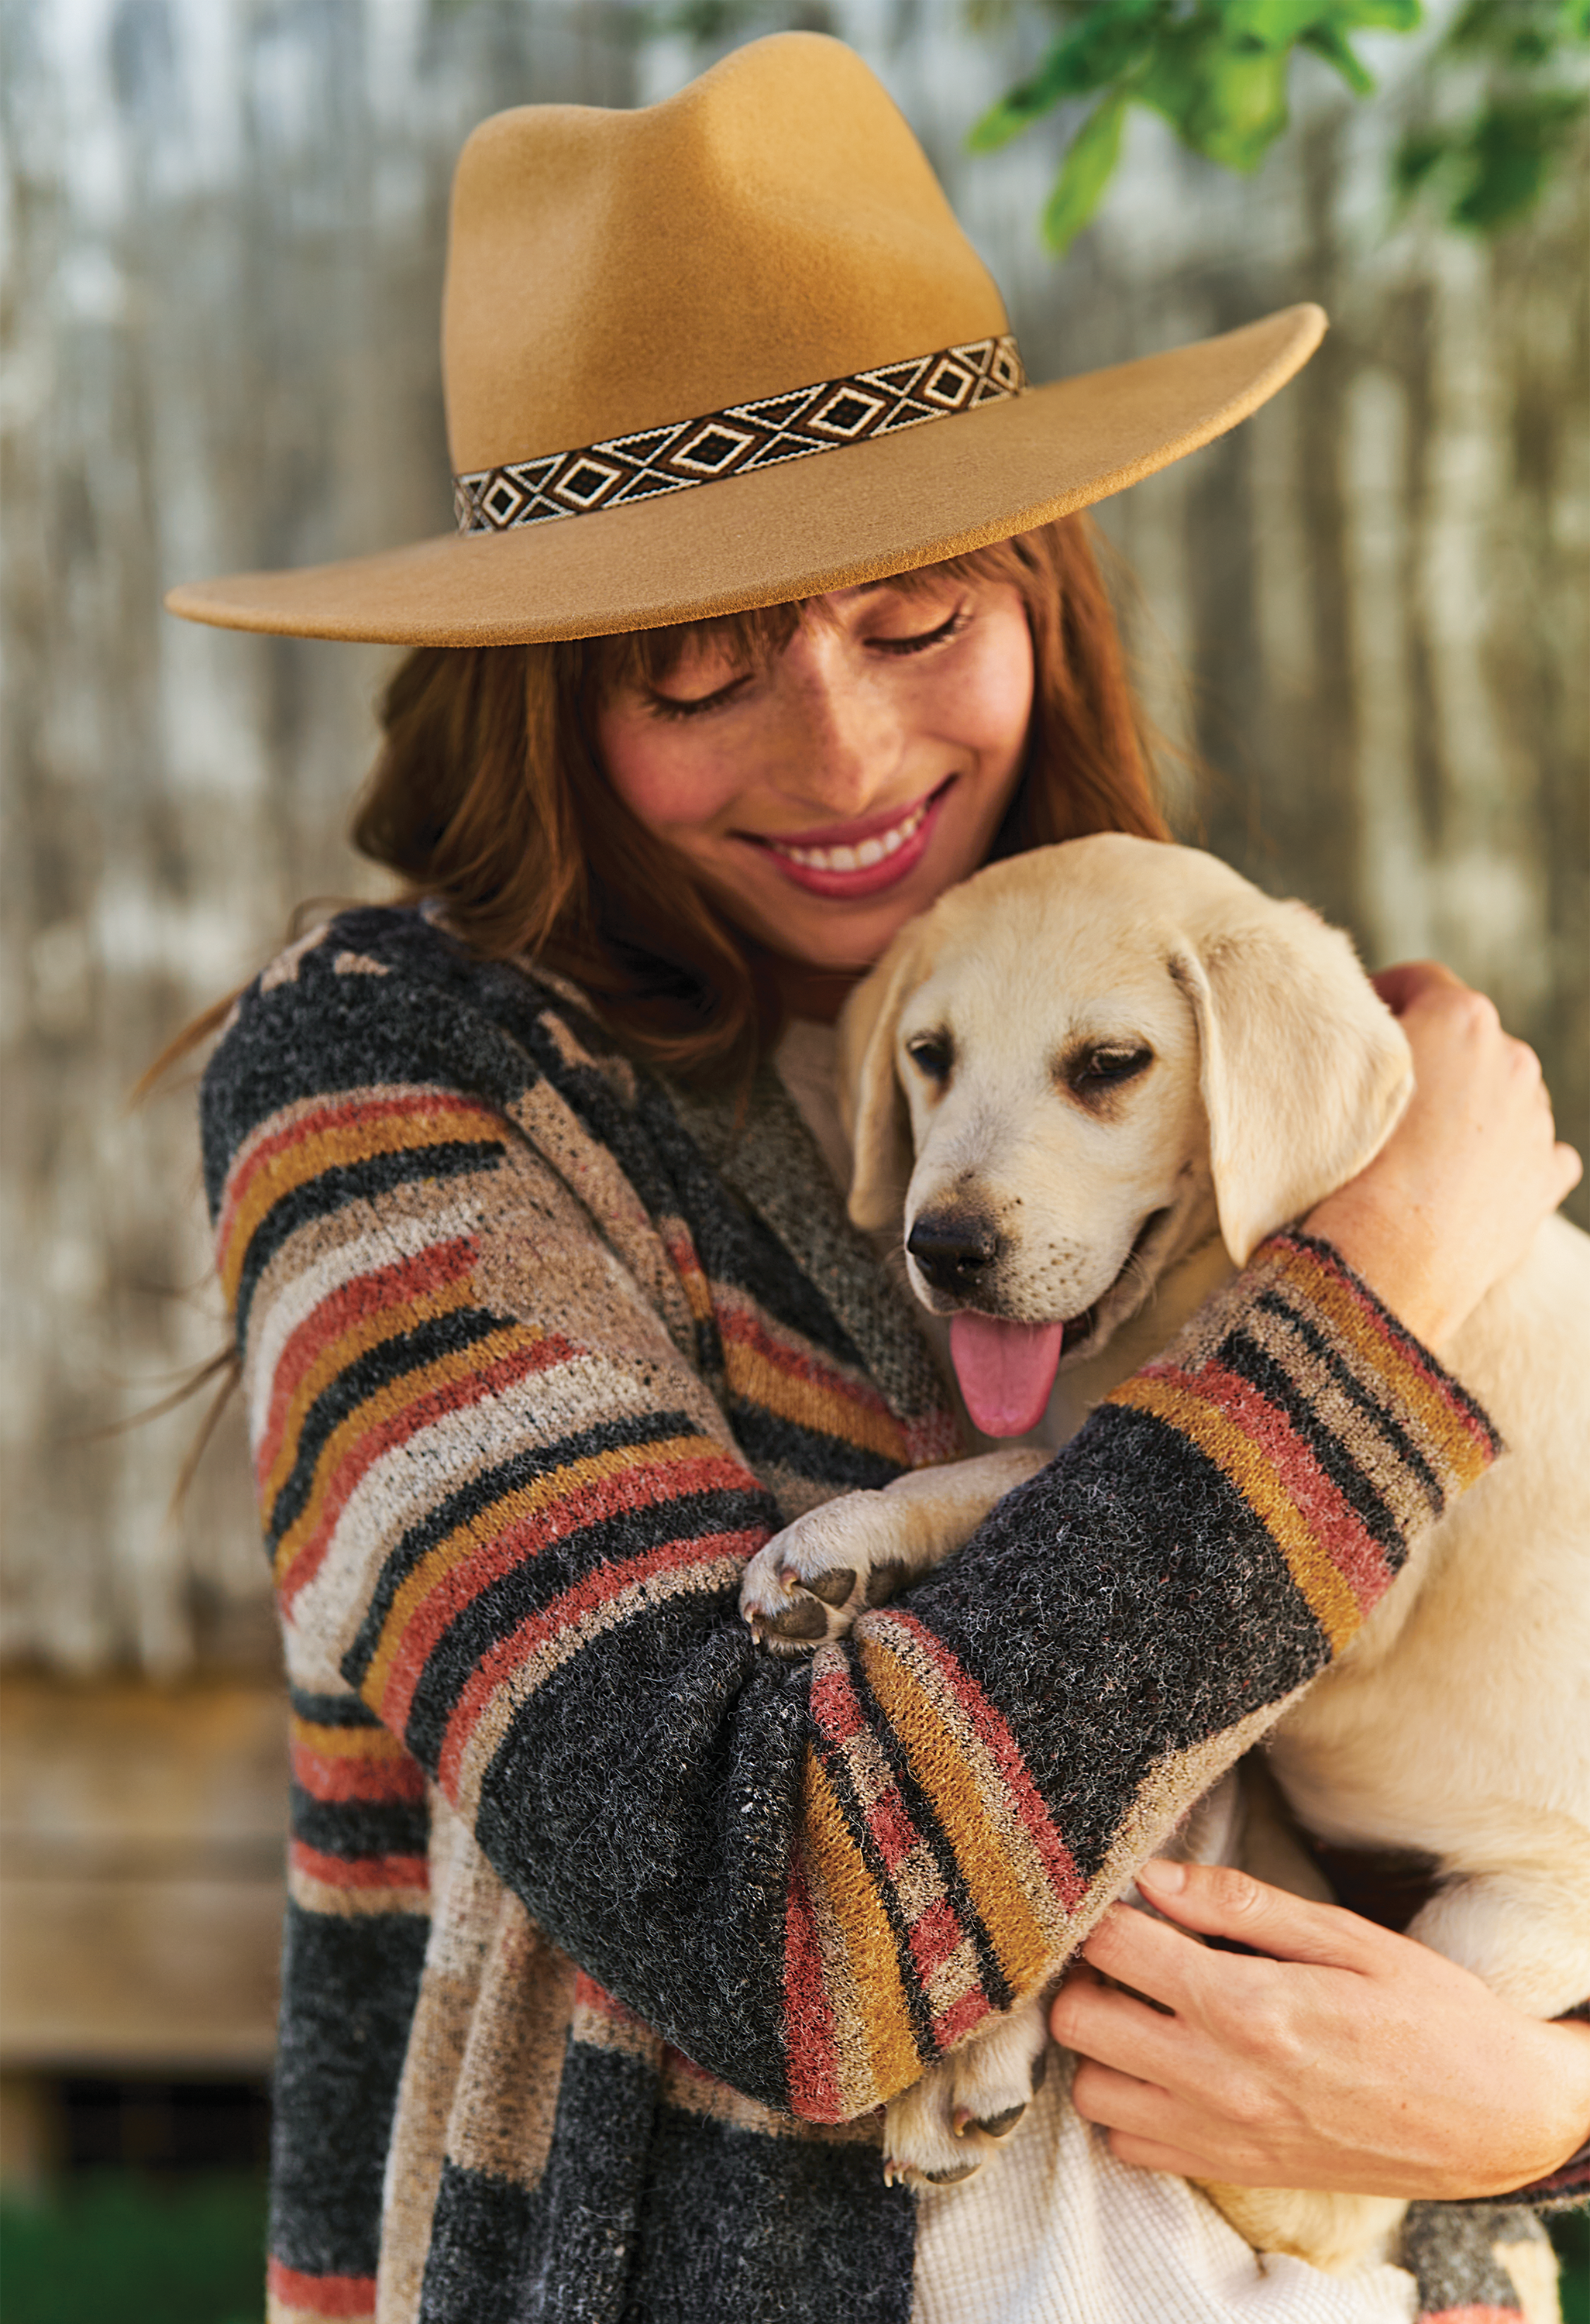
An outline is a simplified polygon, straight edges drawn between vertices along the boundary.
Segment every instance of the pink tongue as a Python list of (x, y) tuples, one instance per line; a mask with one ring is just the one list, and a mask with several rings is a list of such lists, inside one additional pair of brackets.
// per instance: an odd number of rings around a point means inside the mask
[(952, 1318), (949, 1353), (971, 1419), (983, 1434), (996, 1436), (1020, 1435), (1035, 1426), (1045, 1410), (1062, 1351), (1065, 1324), (1029, 1325), (1000, 1320), (966, 1311)]

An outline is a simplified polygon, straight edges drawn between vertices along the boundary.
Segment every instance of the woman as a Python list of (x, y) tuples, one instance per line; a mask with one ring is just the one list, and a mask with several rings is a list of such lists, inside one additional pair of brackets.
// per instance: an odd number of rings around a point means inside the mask
[[(1271, 1960), (1243, 1961), (1103, 1915), (1112, 1891), (1329, 1652), (1277, 1541), (1299, 1523), (1338, 1569), (1390, 1581), (1415, 1533), (1493, 1456), (1490, 1427), (1431, 1354), (1574, 1180), (1528, 1056), (1439, 972), (1407, 972), (1394, 991), (1419, 1061), (1420, 1099), (1376, 1166), (1259, 1258), (1226, 1297), (1226, 1346), (1262, 1325), (1320, 1360), (1260, 1418), (1230, 1403), (1234, 1469), (1168, 1425), (1113, 1406), (969, 1550), (809, 1673), (760, 1659), (733, 1606), (743, 1558), (800, 1508), (956, 1449), (945, 1392), (898, 1288), (858, 1239), (771, 1055), (783, 1025), (820, 1026), (901, 921), (993, 853), (1100, 826), (1160, 833), (1106, 608), (1074, 510), (1233, 424), (1305, 360), (1319, 326), (1307, 309), (1152, 363), (1026, 394), (996, 296), (892, 106), (836, 43), (794, 35), (744, 49), (671, 103), (629, 115), (534, 107), (477, 131), (456, 183), (445, 340), (462, 537), (299, 576), (252, 576), (176, 593), (176, 611), (247, 627), (406, 641), (358, 839), (411, 883), (414, 908), (351, 913), (286, 953), (239, 1001), (206, 1080), (206, 1170), (239, 1342), (294, 1700), (295, 1822), (278, 2093), (273, 2313), (392, 2318), (1410, 2317), (1414, 2280), (1391, 2265), (1341, 2285), (1286, 2262), (1265, 2273), (1182, 2182), (1128, 2164), (1474, 2198), (1565, 2172), (1590, 2112), (1590, 2040), (1517, 2018), (1447, 1966), (1344, 1915), (1199, 1878), (1166, 1908), (1195, 1928), (1256, 1933)], [(1177, 2004), (1169, 2051), (1140, 2006), (1078, 1977), (1057, 2005), (1057, 2032), (1093, 2062), (1031, 2107), (982, 2213), (883, 2185), (874, 2109), (983, 2015), (1039, 1983), (1086, 1935), (1087, 1959)], [(1488, 2225), (1465, 2278), (1456, 2218), (1432, 2244), (1444, 2290), (1492, 2298)], [(1290, 1502), (1244, 1490), (1262, 1436)]]

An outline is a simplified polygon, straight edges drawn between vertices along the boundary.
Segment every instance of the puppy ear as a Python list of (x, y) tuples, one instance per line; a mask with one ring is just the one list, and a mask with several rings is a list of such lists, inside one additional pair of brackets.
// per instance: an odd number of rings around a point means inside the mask
[(901, 1011), (917, 981), (921, 947), (915, 927), (907, 925), (846, 1003), (838, 1023), (839, 1104), (853, 1155), (848, 1211), (854, 1223), (871, 1231), (898, 1223), (902, 1213), (913, 1154), (909, 1110), (895, 1071), (894, 1047)]
[(1412, 1093), (1412, 1071), (1406, 1037), (1367, 981), (1347, 937), (1299, 904), (1262, 902), (1251, 925), (1189, 942), (1171, 958), (1170, 970), (1193, 1005), (1201, 1043), (1201, 1085), (1209, 1127), (1213, 1180), (1223, 1240), (1239, 1266), (1266, 1236), (1301, 1214), (1366, 1165), (1388, 1138)]

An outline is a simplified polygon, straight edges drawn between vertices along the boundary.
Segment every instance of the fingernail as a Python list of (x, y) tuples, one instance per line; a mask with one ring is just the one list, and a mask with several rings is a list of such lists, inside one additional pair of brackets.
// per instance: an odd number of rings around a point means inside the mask
[(1181, 1863), (1168, 1859), (1151, 1859), (1143, 1866), (1138, 1876), (1139, 1884), (1162, 1894), (1174, 1894), (1184, 1887), (1186, 1877), (1186, 1868)]

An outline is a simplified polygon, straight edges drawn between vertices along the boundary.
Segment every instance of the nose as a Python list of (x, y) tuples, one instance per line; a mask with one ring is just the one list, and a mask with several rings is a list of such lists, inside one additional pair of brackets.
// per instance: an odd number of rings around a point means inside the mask
[(789, 704), (776, 786), (791, 797), (839, 820), (867, 815), (899, 789), (904, 739), (897, 712), (870, 673), (854, 667), (856, 658), (847, 639), (802, 630), (781, 657), (781, 675)]
[(948, 1212), (919, 1216), (907, 1237), (906, 1249), (925, 1278), (935, 1290), (970, 1299), (987, 1278), (1000, 1254), (1000, 1240), (989, 1220), (974, 1213)]

